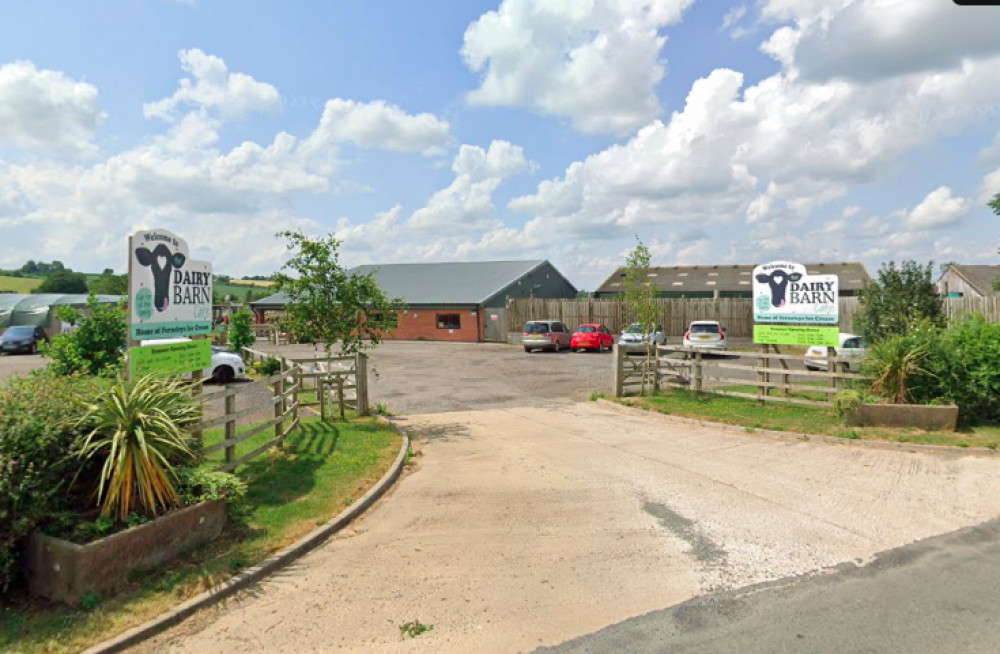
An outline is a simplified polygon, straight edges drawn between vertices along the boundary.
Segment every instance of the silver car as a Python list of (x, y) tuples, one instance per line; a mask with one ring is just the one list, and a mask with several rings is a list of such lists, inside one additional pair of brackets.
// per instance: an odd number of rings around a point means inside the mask
[[(834, 348), (836, 357), (848, 360), (839, 364), (843, 372), (858, 371), (867, 352), (866, 343), (862, 337), (848, 333), (839, 333), (839, 347)], [(806, 351), (804, 365), (808, 370), (819, 371), (827, 371), (827, 348), (820, 346), (812, 346)]]
[(535, 349), (542, 349), (558, 352), (563, 349), (569, 350), (572, 335), (569, 329), (560, 321), (552, 320), (527, 321), (523, 330), (522, 342), (525, 352), (530, 352)]
[(623, 332), (618, 341), (618, 346), (627, 352), (634, 352), (645, 351), (647, 344), (655, 345), (665, 345), (665, 334), (661, 325), (652, 325), (644, 326), (639, 323), (632, 323)]

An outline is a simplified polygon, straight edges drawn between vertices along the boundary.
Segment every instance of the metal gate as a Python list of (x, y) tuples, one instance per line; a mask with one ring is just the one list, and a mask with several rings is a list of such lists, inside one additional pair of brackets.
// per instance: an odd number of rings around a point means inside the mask
[(506, 342), (507, 338), (507, 310), (504, 308), (484, 308), (484, 340), (488, 342)]

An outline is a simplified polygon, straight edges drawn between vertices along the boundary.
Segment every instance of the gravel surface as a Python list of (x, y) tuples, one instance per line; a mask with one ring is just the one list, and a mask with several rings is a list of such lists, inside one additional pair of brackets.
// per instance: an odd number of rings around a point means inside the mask
[[(825, 569), (849, 561), (867, 563), (877, 552), (1000, 516), (1000, 462), (992, 457), (930, 455), (775, 439), (677, 423), (587, 402), (410, 416), (407, 422), (421, 454), (390, 496), (354, 527), (236, 600), (207, 611), (142, 647), (144, 651), (192, 654), (356, 651), (509, 652), (556, 644), (703, 594)], [(400, 638), (399, 625), (416, 619), (435, 628), (413, 640)]]

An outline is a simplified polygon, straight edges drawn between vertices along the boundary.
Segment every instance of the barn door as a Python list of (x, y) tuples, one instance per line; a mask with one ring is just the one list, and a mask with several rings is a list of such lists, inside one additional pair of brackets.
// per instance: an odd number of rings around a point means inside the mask
[(484, 340), (488, 342), (506, 342), (507, 338), (507, 310), (504, 308), (486, 308), (484, 311)]

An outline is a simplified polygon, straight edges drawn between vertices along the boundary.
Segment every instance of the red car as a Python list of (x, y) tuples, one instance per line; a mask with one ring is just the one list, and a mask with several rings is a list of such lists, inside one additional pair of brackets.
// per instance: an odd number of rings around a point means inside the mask
[(608, 351), (612, 350), (614, 339), (609, 329), (603, 325), (597, 324), (584, 324), (578, 326), (571, 339), (570, 348), (577, 351), (590, 350), (595, 350), (599, 352)]

